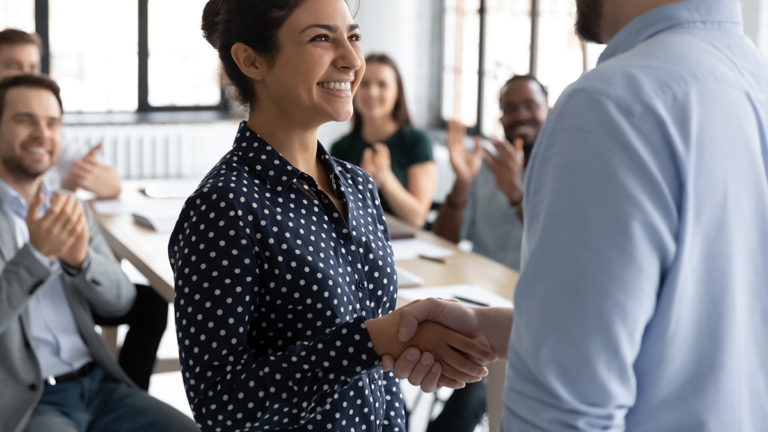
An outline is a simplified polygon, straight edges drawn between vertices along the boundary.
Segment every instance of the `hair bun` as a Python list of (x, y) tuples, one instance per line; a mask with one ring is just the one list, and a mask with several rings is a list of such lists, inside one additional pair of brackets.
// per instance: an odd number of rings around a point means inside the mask
[(220, 29), (221, 31), (221, 18), (224, 7), (224, 0), (208, 0), (203, 11), (201, 27), (204, 37), (214, 48), (218, 49), (221, 42)]

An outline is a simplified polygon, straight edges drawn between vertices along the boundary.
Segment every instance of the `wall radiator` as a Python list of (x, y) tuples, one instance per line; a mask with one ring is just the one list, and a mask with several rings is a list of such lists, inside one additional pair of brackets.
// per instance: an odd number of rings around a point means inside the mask
[(237, 122), (217, 122), (198, 124), (140, 124), (118, 125), (63, 125), (62, 146), (66, 155), (69, 151), (80, 156), (93, 146), (100, 142), (105, 143), (98, 159), (104, 164), (115, 167), (121, 179), (198, 178), (206, 173), (231, 146), (237, 126)]

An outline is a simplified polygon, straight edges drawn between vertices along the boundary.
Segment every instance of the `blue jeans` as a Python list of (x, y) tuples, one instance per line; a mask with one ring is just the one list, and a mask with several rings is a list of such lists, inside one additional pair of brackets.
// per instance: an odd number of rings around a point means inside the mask
[(104, 378), (102, 369), (98, 367), (88, 374), (76, 380), (59, 384), (54, 386), (46, 385), (41, 399), (34, 410), (25, 432), (47, 432), (51, 431), (64, 432), (123, 432), (200, 431), (194, 421), (170, 406), (150, 396), (141, 390), (122, 383)]

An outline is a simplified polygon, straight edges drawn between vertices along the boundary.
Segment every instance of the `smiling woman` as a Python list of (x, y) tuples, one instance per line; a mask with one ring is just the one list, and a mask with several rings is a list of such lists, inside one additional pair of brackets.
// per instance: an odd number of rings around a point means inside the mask
[[(187, 395), (195, 418), (204, 430), (358, 430), (405, 431), (402, 399), (396, 377), (377, 368), (381, 354), (398, 354), (406, 347), (396, 341), (399, 313), (395, 310), (397, 280), (387, 229), (374, 182), (359, 167), (335, 161), (317, 141), (317, 128), (325, 122), (347, 120), (352, 114), (352, 100), (366, 69), (359, 45), (360, 33), (344, 0), (212, 0), (205, 6), (202, 25), (206, 39), (217, 49), (225, 74), (249, 108), (248, 120), (240, 124), (232, 149), (214, 166), (184, 206), (168, 247), (176, 284), (175, 306), (180, 358)], [(414, 344), (434, 354), (442, 364), (432, 371), (451, 385), (478, 380), (484, 371), (478, 363), (492, 355), (484, 345), (431, 323), (420, 329)]]

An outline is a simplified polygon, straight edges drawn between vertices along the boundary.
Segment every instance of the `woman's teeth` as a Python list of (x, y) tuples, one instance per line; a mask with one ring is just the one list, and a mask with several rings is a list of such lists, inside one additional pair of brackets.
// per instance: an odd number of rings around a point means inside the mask
[(322, 87), (331, 90), (343, 90), (341, 91), (350, 90), (351, 88), (351, 83), (349, 82), (324, 82), (319, 84)]

